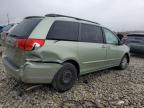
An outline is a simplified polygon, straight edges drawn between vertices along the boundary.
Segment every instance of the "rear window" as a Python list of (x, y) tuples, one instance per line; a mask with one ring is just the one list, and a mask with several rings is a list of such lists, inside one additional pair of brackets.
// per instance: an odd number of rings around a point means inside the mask
[(10, 31), (10, 35), (12, 36), (21, 37), (29, 37), (29, 36), (33, 30), (41, 20), (41, 19), (36, 18), (33, 18), (29, 19), (25, 19)]
[(50, 30), (47, 36), (47, 39), (51, 39), (62, 40), (67, 40), (74, 41), (78, 39), (79, 29), (79, 23), (75, 22), (65, 21), (55, 21), (50, 29)]

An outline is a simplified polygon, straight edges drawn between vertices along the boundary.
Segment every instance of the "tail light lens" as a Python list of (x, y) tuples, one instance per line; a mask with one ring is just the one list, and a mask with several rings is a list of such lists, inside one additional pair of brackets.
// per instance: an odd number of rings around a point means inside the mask
[(17, 39), (16, 42), (16, 47), (22, 50), (27, 51), (31, 51), (39, 48), (43, 46), (45, 42), (45, 40), (39, 39)]

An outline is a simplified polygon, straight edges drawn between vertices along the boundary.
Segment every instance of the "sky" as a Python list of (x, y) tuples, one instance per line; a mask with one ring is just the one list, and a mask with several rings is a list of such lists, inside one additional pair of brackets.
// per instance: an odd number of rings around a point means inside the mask
[(0, 0), (0, 25), (7, 24), (8, 20), (7, 19), (7, 14), (9, 15), (10, 23), (13, 23), (21, 21), (24, 17), (29, 16), (35, 16), (33, 15), (39, 16), (51, 13), (63, 14), (65, 15), (77, 17), (86, 19), (94, 21), (99, 23), (104, 26), (109, 28), (115, 31), (140, 30), (144, 30), (144, 0)]

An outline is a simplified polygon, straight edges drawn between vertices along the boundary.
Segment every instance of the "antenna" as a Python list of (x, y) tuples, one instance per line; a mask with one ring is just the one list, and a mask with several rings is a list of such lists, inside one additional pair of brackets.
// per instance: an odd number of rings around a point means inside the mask
[(9, 15), (7, 12), (7, 16), (8, 26), (10, 24)]

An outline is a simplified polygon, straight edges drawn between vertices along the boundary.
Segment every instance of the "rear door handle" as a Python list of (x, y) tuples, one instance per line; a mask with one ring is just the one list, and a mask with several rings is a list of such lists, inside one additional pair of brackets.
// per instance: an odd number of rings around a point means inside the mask
[(102, 48), (106, 48), (106, 46), (104, 45), (102, 45)]

